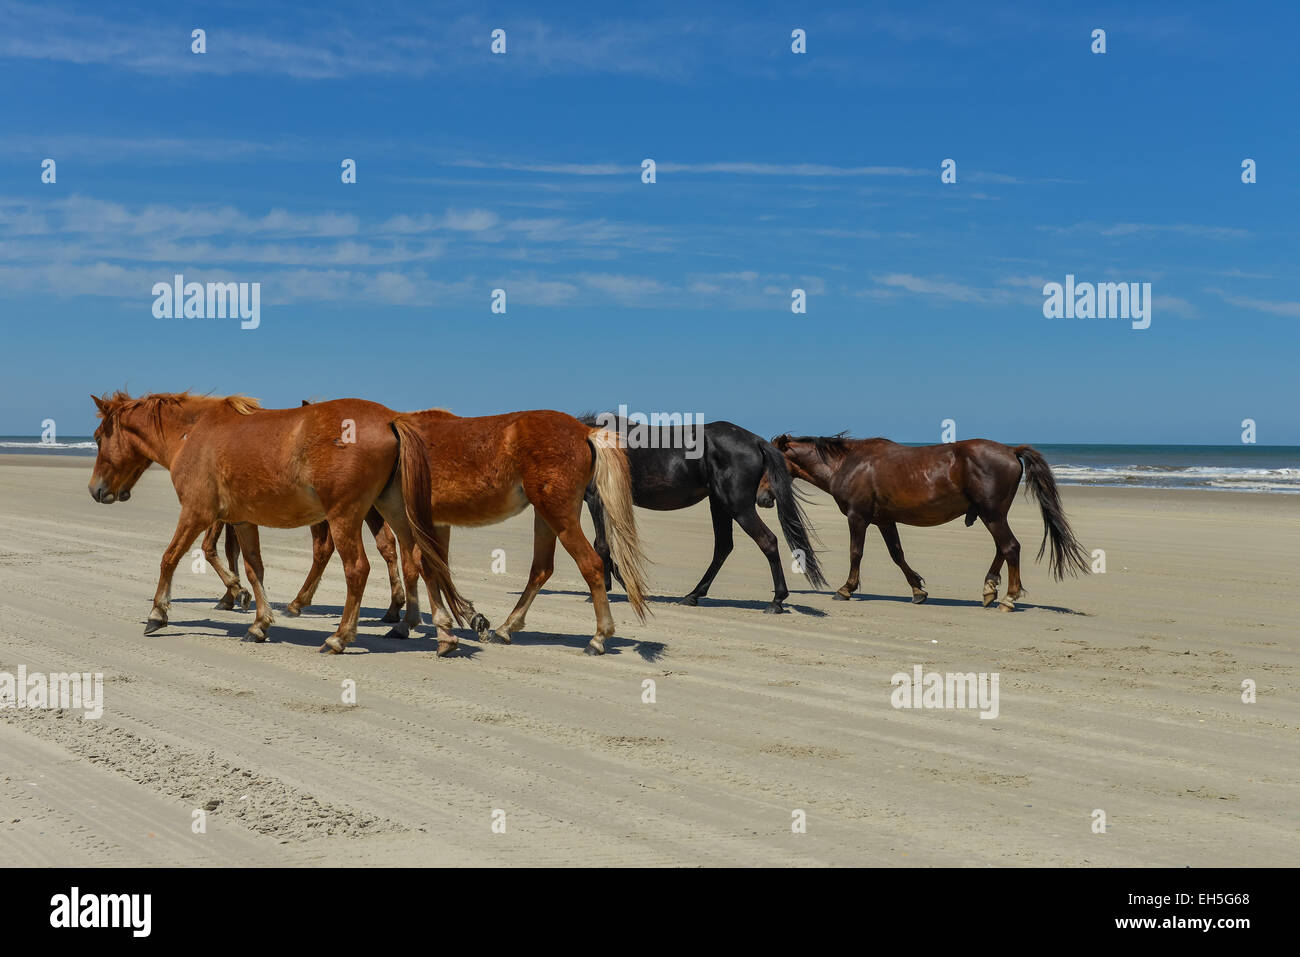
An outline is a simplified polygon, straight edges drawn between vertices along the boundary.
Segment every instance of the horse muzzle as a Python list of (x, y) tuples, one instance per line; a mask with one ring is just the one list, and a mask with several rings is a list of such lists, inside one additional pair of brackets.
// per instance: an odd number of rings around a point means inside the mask
[(114, 493), (102, 482), (92, 482), (88, 487), (90, 494), (95, 501), (104, 504), (111, 504), (117, 501), (129, 501), (131, 494), (129, 490), (124, 490), (120, 493)]
[(774, 495), (766, 491), (760, 491), (756, 496), (756, 506), (763, 508), (771, 508), (775, 503)]

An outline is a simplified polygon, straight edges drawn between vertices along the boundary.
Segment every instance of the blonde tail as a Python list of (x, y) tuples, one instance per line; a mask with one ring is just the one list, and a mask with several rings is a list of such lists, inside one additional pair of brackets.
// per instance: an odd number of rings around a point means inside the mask
[(645, 620), (647, 612), (645, 566), (647, 561), (638, 538), (635, 519), (628, 461), (615, 433), (597, 427), (588, 436), (595, 455), (595, 486), (606, 512), (606, 531), (612, 558), (619, 568), (630, 605), (641, 620)]
[(464, 620), (474, 613), (473, 607), (457, 590), (452, 582), (450, 569), (439, 555), (435, 540), (431, 496), (431, 473), (428, 461), (431, 451), (418, 428), (404, 416), (399, 415), (392, 424), (399, 440), (399, 465), (401, 485), (407, 520), (419, 549), (423, 570), (433, 581), (445, 599), (447, 609), (458, 624), (464, 625)]

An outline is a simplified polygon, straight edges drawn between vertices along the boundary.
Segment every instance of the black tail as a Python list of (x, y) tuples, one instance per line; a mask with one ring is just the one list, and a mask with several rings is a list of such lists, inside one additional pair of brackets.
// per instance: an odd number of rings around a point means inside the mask
[(1023, 463), (1028, 490), (1037, 498), (1045, 525), (1044, 534), (1037, 559), (1041, 561), (1050, 536), (1051, 546), (1049, 569), (1057, 581), (1066, 575), (1088, 574), (1090, 567), (1087, 554), (1076, 538), (1065, 516), (1050, 466), (1038, 451), (1029, 446), (1015, 447), (1014, 453)]
[(803, 553), (804, 574), (815, 588), (828, 587), (810, 539), (809, 531), (811, 527), (797, 495), (782, 454), (769, 442), (760, 440), (760, 448), (763, 458), (767, 477), (773, 491), (780, 524), (788, 546), (794, 554)]

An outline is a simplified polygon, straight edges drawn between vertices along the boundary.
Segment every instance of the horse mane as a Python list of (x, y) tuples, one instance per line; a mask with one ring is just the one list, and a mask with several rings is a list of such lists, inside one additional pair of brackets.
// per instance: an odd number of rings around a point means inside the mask
[(126, 412), (141, 411), (150, 416), (156, 429), (161, 432), (163, 425), (163, 413), (165, 408), (178, 406), (185, 402), (200, 401), (216, 404), (224, 402), (234, 411), (241, 415), (248, 415), (263, 408), (257, 399), (241, 394), (234, 394), (226, 396), (196, 395), (189, 391), (169, 393), (154, 393), (134, 398), (121, 389), (101, 396), (101, 401), (111, 406), (107, 413), (97, 410), (98, 417), (106, 420)]
[(846, 430), (830, 436), (793, 436), (788, 433), (780, 436), (773, 440), (773, 444), (783, 447), (777, 440), (785, 440), (785, 442), (796, 442), (813, 445), (816, 454), (822, 463), (829, 464), (841, 459), (849, 452), (848, 443), (855, 441)]

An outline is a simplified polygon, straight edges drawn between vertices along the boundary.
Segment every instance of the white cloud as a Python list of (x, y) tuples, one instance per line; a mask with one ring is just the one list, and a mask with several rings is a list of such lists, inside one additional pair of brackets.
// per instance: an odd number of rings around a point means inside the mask
[(1300, 318), (1300, 301), (1290, 301), (1268, 300), (1232, 294), (1216, 288), (1209, 288), (1205, 291), (1218, 296), (1224, 301), (1231, 305), (1275, 315), (1291, 318)]

